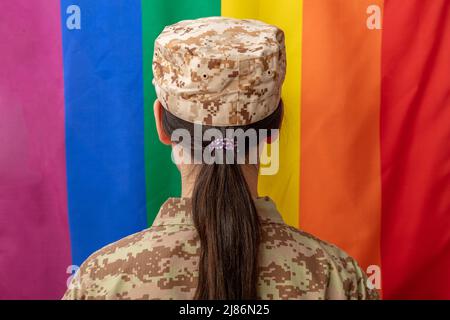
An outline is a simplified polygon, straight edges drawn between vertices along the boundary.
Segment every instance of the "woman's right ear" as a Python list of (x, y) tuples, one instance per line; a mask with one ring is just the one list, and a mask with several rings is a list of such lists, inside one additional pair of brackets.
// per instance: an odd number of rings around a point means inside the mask
[(163, 144), (170, 145), (172, 144), (170, 136), (166, 134), (166, 133), (163, 128), (162, 123), (162, 119), (163, 107), (159, 100), (157, 98), (154, 103), (154, 114), (156, 126), (157, 131), (159, 139)]

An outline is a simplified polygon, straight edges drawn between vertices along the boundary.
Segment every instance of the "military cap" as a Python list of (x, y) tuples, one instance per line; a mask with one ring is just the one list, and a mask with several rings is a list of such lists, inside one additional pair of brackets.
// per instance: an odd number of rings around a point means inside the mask
[(164, 108), (174, 115), (189, 122), (215, 126), (239, 126), (254, 123), (266, 117), (275, 111), (279, 103), (282, 84), (285, 78), (286, 60), (284, 37), (283, 31), (277, 27), (260, 21), (248, 19), (244, 20), (224, 17), (210, 17), (193, 20), (185, 20), (165, 27), (155, 41), (153, 61), (153, 82), (157, 96)]

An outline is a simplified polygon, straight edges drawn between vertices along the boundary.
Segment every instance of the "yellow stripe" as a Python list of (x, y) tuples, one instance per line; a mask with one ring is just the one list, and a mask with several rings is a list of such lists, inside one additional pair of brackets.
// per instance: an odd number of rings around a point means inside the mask
[(301, 64), (302, 10), (302, 0), (222, 0), (221, 9), (222, 16), (240, 18), (257, 19), (277, 26), (284, 30), (286, 38), (287, 62), (288, 67), (282, 95), (285, 106), (283, 124), (280, 134), (280, 165), (277, 175), (260, 177), (258, 191), (260, 195), (269, 195), (276, 203), (286, 223), (296, 227), (299, 226), (300, 148), (300, 112)]

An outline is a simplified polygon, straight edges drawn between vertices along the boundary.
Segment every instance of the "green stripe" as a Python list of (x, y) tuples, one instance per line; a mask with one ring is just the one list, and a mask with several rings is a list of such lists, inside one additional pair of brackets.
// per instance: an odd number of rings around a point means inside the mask
[(153, 77), (152, 70), (152, 61), (154, 40), (166, 25), (172, 24), (178, 21), (186, 19), (192, 19), (209, 16), (220, 16), (220, 9), (221, 5), (220, 0), (173, 0), (169, 1), (153, 0), (142, 0), (143, 50), (144, 94), (144, 103), (145, 155), (147, 220), (149, 225), (151, 225), (161, 205), (168, 197), (175, 196), (180, 196), (181, 192), (180, 176), (176, 166), (172, 163), (170, 155), (170, 148), (160, 143), (157, 136), (153, 113), (153, 103), (156, 98), (155, 92), (151, 82)]

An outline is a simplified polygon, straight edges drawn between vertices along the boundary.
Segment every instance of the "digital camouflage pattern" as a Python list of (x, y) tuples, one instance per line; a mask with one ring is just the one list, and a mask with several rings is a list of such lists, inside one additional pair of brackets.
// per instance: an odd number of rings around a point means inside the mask
[(221, 17), (210, 17), (194, 20), (185, 20), (166, 27), (155, 40), (153, 62), (153, 81), (158, 99), (169, 112), (186, 121), (216, 126), (233, 126), (251, 124), (266, 117), (276, 110), (280, 99), (282, 84), (285, 78), (286, 62), (284, 35), (283, 31), (275, 26), (255, 20), (244, 20)]
[[(84, 262), (73, 279), (63, 299), (192, 299), (197, 285), (200, 242), (192, 218), (190, 198), (169, 198), (162, 206), (151, 228), (144, 230), (105, 247), (92, 255)], [(262, 223), (262, 242), (260, 247), (258, 295), (260, 299), (378, 299), (378, 293), (366, 287), (366, 276), (353, 259), (336, 247), (285, 224), (273, 201), (267, 197), (262, 197), (255, 200), (255, 204)]]

